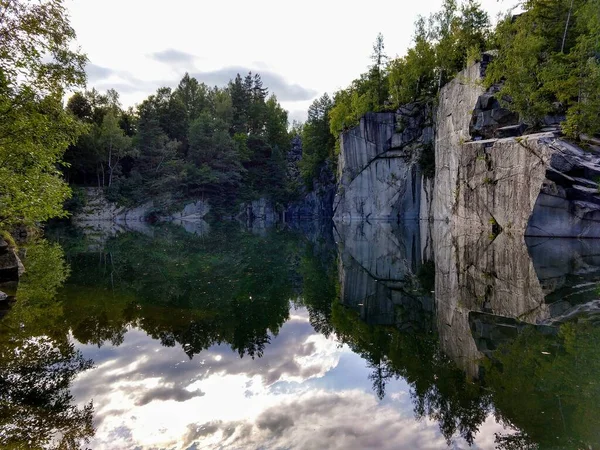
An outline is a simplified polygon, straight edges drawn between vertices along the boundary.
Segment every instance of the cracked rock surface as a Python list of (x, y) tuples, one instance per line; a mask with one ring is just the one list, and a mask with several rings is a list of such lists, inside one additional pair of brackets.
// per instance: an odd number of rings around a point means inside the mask
[(369, 113), (362, 117), (358, 126), (342, 134), (341, 139), (341, 150), (338, 161), (338, 188), (334, 203), (334, 218), (339, 221), (373, 219), (418, 219), (420, 215), (423, 184), (423, 174), (418, 162), (423, 148), (431, 144), (433, 139), (432, 112), (428, 105), (414, 103), (400, 107), (396, 113)]

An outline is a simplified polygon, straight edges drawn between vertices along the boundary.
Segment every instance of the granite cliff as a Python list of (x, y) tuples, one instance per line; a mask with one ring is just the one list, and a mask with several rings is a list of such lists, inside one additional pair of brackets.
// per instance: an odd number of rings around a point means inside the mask
[[(504, 108), (494, 95), (499, 90), (497, 85), (485, 90), (482, 81), (486, 65), (486, 61), (468, 67), (441, 90), (437, 106), (413, 104), (399, 108), (397, 112), (369, 113), (362, 118), (359, 125), (341, 135), (341, 151), (338, 164), (338, 190), (334, 204), (334, 219), (339, 222), (355, 220), (394, 219), (442, 220), (449, 223), (454, 234), (476, 231), (496, 236), (503, 231), (515, 236), (600, 237), (600, 198), (597, 180), (600, 176), (600, 141), (591, 138), (585, 149), (563, 138), (559, 128), (561, 117), (547, 117), (545, 128), (527, 134), (527, 125), (520, 122), (517, 115)], [(421, 163), (423, 154), (433, 143), (435, 153), (435, 175), (431, 178), (425, 177), (426, 169)]]

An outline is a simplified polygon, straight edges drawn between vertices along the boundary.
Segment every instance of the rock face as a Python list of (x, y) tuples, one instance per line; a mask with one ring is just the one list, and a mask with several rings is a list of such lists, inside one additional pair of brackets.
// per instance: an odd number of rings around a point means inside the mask
[(198, 221), (203, 219), (210, 211), (210, 205), (206, 202), (202, 200), (197, 200), (199, 201), (189, 203), (185, 205), (181, 211), (175, 213), (168, 217), (169, 220), (194, 221)]
[[(146, 228), (139, 223), (147, 221), (152, 213), (154, 208), (154, 203), (150, 201), (132, 208), (120, 207), (106, 199), (102, 190), (97, 188), (86, 188), (86, 204), (82, 212), (74, 215), (73, 220), (77, 225), (88, 226), (104, 222), (113, 222), (125, 228), (136, 230), (140, 228)], [(202, 220), (210, 211), (210, 205), (202, 199), (185, 204), (182, 210), (167, 216), (158, 217), (159, 220), (196, 221)]]
[(270, 224), (276, 223), (278, 216), (272, 203), (267, 198), (262, 197), (257, 200), (255, 200), (244, 205), (242, 211), (245, 209), (246, 218), (250, 221), (264, 222)]
[(450, 222), (455, 229), (454, 234), (462, 234), (462, 230), (476, 230), (494, 235), (504, 231), (517, 236), (600, 237), (600, 198), (596, 181), (600, 173), (600, 152), (583, 150), (559, 137), (555, 131), (498, 139), (470, 140), (474, 138), (520, 134), (523, 130), (516, 117), (502, 108), (480, 87), (481, 65), (476, 64), (461, 73), (441, 91), (438, 111), (435, 149), (436, 163), (432, 212), (432, 218)]
[(16, 293), (19, 277), (26, 271), (17, 253), (7, 242), (0, 238), (0, 301), (9, 299), (10, 300)]
[(337, 188), (335, 180), (335, 176), (330, 166), (326, 164), (321, 167), (318, 179), (313, 180), (312, 191), (307, 191), (303, 184), (300, 193), (300, 200), (291, 203), (285, 210), (285, 221), (324, 218), (331, 218), (333, 215), (333, 204)]
[(115, 204), (108, 201), (104, 195), (103, 190), (98, 188), (85, 188), (86, 198), (86, 204), (81, 212), (73, 216), (74, 223), (91, 222), (99, 222), (106, 221), (127, 223), (128, 222), (136, 222), (145, 221), (153, 206), (153, 202), (148, 202), (142, 205), (132, 208), (119, 207)]
[(334, 203), (334, 219), (343, 221), (367, 219), (418, 219), (420, 214), (422, 185), (422, 171), (418, 163), (422, 151), (432, 144), (433, 136), (432, 112), (430, 107), (424, 104), (414, 103), (401, 108), (395, 113), (367, 113), (360, 121), (359, 125), (341, 135), (341, 150), (338, 161), (338, 190)]
[(452, 210), (455, 198), (460, 164), (459, 160), (462, 143), (470, 139), (469, 128), (471, 117), (471, 112), (480, 95), (484, 94), (484, 90), (477, 82), (481, 74), (480, 66), (476, 64), (461, 73), (440, 91), (440, 101), (436, 116), (435, 157), (435, 169), (434, 190), (432, 202), (433, 219), (438, 220), (449, 220), (452, 214)]
[(541, 191), (537, 198), (525, 232), (526, 236), (583, 237), (600, 237), (600, 202), (599, 187), (597, 181), (600, 176), (600, 152), (592, 150), (585, 151), (574, 145), (559, 139), (546, 138), (541, 140), (547, 150), (548, 156), (545, 162), (545, 177), (542, 183)]
[(24, 273), (24, 267), (19, 257), (13, 248), (10, 247), (7, 242), (0, 238), (0, 282), (7, 281), (18, 280), (18, 277)]
[(492, 88), (485, 93), (479, 96), (473, 110), (469, 129), (471, 137), (476, 140), (479, 138), (485, 139), (507, 137), (512, 132), (516, 136), (521, 135), (525, 128), (523, 124), (519, 123), (519, 115), (502, 107), (494, 95), (497, 89)]

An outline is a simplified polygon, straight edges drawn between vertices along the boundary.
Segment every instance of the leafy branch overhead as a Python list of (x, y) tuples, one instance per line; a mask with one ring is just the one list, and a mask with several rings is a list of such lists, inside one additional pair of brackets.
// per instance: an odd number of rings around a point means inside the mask
[(13, 0), (0, 0), (0, 229), (9, 229), (17, 223), (30, 224), (63, 215), (62, 204), (69, 195), (69, 189), (60, 176), (58, 165), (67, 146), (75, 141), (82, 130), (81, 124), (63, 110), (62, 99), (66, 90), (83, 84), (85, 80), (84, 65), (87, 58), (77, 50), (72, 50), (75, 34), (68, 22), (64, 6), (60, 0), (44, 0), (37, 2)]

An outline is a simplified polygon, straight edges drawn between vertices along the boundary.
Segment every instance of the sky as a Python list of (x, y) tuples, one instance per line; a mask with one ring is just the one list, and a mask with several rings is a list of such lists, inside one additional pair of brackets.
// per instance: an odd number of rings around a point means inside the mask
[[(174, 87), (186, 72), (209, 85), (223, 86), (239, 72), (243, 75), (249, 71), (260, 73), (265, 86), (275, 93), (283, 107), (289, 111), (290, 120), (304, 120), (309, 104), (319, 96), (345, 87), (369, 66), (373, 42), (379, 32), (383, 33), (386, 53), (391, 57), (403, 55), (410, 45), (414, 22), (419, 14), (426, 16), (439, 9), (442, 0), (380, 0), (375, 3), (334, 0), (306, 0), (302, 2), (279, 0), (256, 0), (252, 1), (224, 0), (209, 1), (203, 0), (67, 0), (71, 23), (77, 34), (77, 42), (88, 56), (88, 87), (104, 91), (112, 87), (119, 92), (122, 104), (126, 107), (135, 105), (162, 86)], [(510, 0), (481, 0), (482, 5), (494, 20), (498, 12), (507, 10), (514, 2)]]

